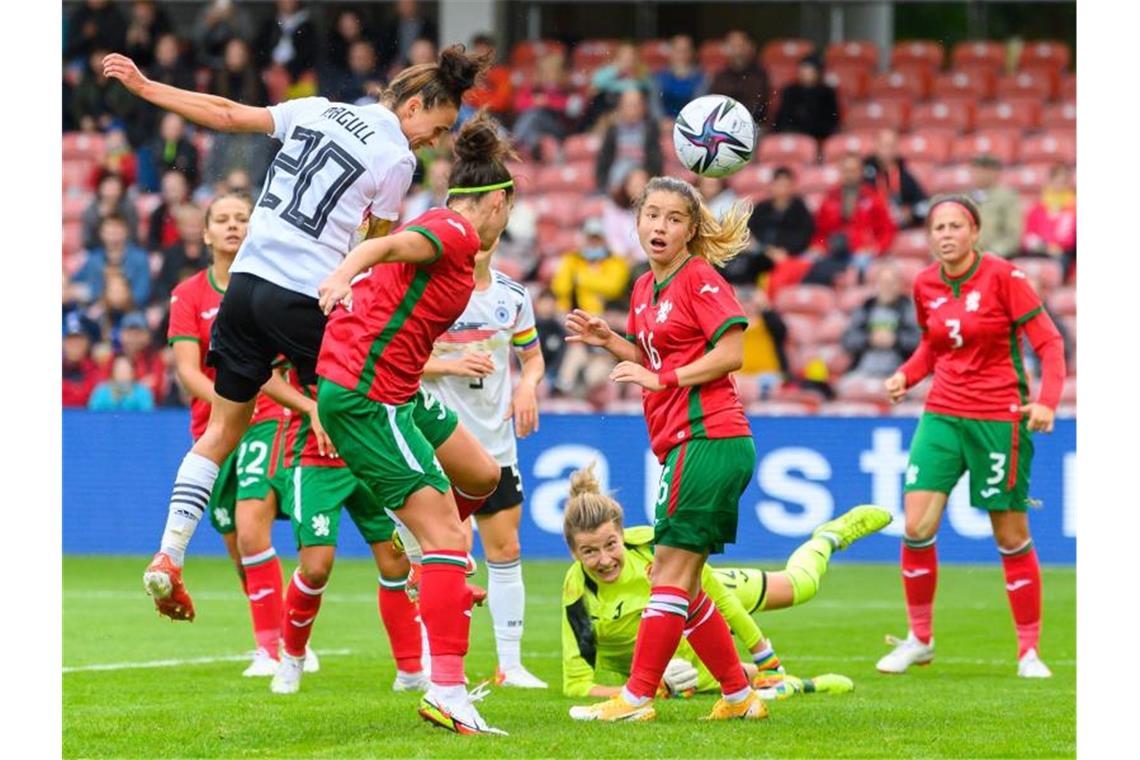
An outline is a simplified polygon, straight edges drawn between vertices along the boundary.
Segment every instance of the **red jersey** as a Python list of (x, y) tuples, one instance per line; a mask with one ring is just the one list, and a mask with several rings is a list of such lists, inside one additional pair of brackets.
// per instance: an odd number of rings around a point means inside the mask
[[(282, 453), (280, 467), (289, 468), (298, 466), (345, 467), (345, 461), (340, 458), (329, 458), (321, 455), (308, 416), (285, 408), (278, 434), (282, 437), (281, 447)], [(316, 398), (316, 386), (305, 386), (300, 383), (296, 370), (290, 367), (286, 379), (291, 386), (310, 398)]]
[(434, 343), (462, 314), (474, 289), (473, 260), (480, 247), (479, 235), (469, 221), (449, 209), (441, 208), (427, 211), (395, 231), (413, 230), (428, 238), (437, 249), (437, 258), (428, 264), (392, 263), (371, 267), (356, 278), (352, 286), (351, 309), (338, 308), (329, 316), (316, 369), (319, 375), (343, 387), (353, 389), (380, 403), (401, 404), (408, 402), (419, 387), (424, 365), (431, 355)]
[[(679, 269), (662, 283), (656, 283), (652, 272), (646, 272), (636, 282), (632, 291), (626, 338), (640, 347), (645, 365), (654, 372), (675, 370), (704, 356), (727, 329), (736, 325), (747, 326), (747, 320), (732, 288), (716, 269), (704, 259), (692, 255)], [(655, 392), (643, 390), (643, 404), (653, 451), (662, 463), (673, 447), (691, 438), (713, 439), (753, 435), (731, 377), (727, 376), (699, 386), (666, 388)]]
[[(215, 375), (214, 369), (206, 365), (206, 356), (210, 340), (211, 329), (225, 291), (218, 286), (213, 277), (211, 268), (207, 268), (186, 279), (173, 289), (171, 296), (168, 335), (168, 341), (171, 345), (179, 341), (192, 341), (199, 344), (200, 370), (213, 382)], [(210, 403), (194, 397), (191, 401), (191, 436), (195, 441), (204, 433), (210, 414)], [(251, 424), (273, 419), (281, 417), (282, 408), (262, 393), (258, 395)]]
[(937, 262), (921, 271), (914, 282), (914, 298), (918, 323), (933, 359), (933, 384), (926, 402), (927, 411), (969, 418), (1011, 420), (1020, 419), (1019, 407), (1028, 402), (1028, 382), (1021, 353), (1020, 327), (1043, 311), (1042, 302), (1023, 272), (1007, 261), (991, 254), (980, 254), (969, 270), (957, 279), (949, 279)]

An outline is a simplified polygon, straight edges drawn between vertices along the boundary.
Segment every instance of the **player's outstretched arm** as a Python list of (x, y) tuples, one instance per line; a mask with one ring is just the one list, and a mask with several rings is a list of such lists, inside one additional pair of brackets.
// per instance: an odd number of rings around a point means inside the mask
[(408, 230), (394, 235), (366, 240), (353, 248), (337, 268), (318, 288), (319, 304), (324, 314), (329, 315), (337, 304), (350, 297), (352, 279), (374, 265), (385, 263), (399, 263), (426, 264), (436, 259), (440, 253), (430, 240), (418, 232)]
[(198, 125), (218, 131), (229, 132), (272, 133), (274, 126), (273, 118), (268, 108), (247, 106), (219, 96), (185, 90), (150, 80), (142, 74), (132, 59), (115, 52), (103, 58), (103, 74), (109, 78), (118, 80), (133, 94), (161, 108), (173, 112)]
[(267, 396), (280, 405), (307, 416), (318, 443), (318, 449), (321, 455), (335, 458), (337, 454), (318, 417), (316, 399), (305, 395), (291, 385), (275, 372), (261, 389)]

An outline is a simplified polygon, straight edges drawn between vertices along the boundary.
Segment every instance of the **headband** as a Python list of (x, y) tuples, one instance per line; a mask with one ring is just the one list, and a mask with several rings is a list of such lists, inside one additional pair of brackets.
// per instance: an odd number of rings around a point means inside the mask
[(475, 187), (457, 187), (449, 188), (448, 195), (469, 194), (487, 192), (502, 189), (510, 188), (514, 186), (513, 178), (506, 181), (494, 184)]
[(980, 227), (980, 222), (973, 212), (965, 205), (953, 199), (946, 199), (937, 202), (931, 206), (928, 212), (928, 217), (932, 217), (934, 211), (938, 206), (945, 205), (950, 205), (958, 208), (964, 212), (971, 220), (975, 228)]

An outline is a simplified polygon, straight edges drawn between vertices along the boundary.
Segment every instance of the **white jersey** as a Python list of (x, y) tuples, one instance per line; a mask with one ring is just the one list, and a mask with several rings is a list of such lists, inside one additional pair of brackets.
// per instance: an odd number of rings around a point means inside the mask
[(531, 298), (525, 288), (502, 273), (492, 270), (492, 282), (486, 290), (475, 289), (462, 316), (434, 343), (433, 358), (455, 359), (469, 353), (489, 353), (494, 364), (493, 373), (481, 379), (453, 376), (440, 376), (423, 380), (423, 386), (456, 412), (460, 420), (502, 467), (517, 464), (517, 451), (513, 419), (505, 417), (510, 406), (512, 393), (509, 370), (511, 347), (521, 350), (538, 344)]
[(354, 233), (369, 214), (376, 219), (396, 220), (417, 162), (394, 114), (382, 105), (352, 106), (310, 96), (268, 107), (275, 123), (271, 136), (283, 142), (270, 168), (262, 192), (250, 220), (249, 230), (230, 271), (253, 274), (287, 289), (315, 298), (319, 284), (339, 265), (351, 247)]

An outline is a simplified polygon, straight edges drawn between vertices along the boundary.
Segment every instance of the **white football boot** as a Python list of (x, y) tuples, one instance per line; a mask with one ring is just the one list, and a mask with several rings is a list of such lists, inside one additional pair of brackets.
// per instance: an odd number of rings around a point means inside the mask
[(1031, 648), (1019, 659), (1018, 666), (1018, 676), (1025, 678), (1047, 678), (1052, 677), (1052, 673), (1048, 667), (1041, 661), (1035, 648)]
[(494, 681), (495, 685), (531, 689), (545, 689), (549, 688), (547, 683), (536, 677), (521, 664), (504, 670), (497, 670)]
[(934, 638), (930, 640), (929, 644), (924, 644), (917, 639), (912, 632), (908, 632), (907, 638), (902, 640), (889, 635), (886, 638), (887, 643), (894, 646), (893, 650), (879, 660), (876, 667), (879, 672), (895, 674), (904, 673), (911, 665), (926, 665), (933, 661), (934, 653)]
[(475, 734), (508, 735), (505, 731), (491, 726), (482, 718), (474, 704), (489, 694), (484, 683), (480, 684), (477, 688), (455, 699), (449, 699), (438, 693), (429, 692), (420, 700), (419, 713), (423, 719), (439, 727), (461, 734), (471, 735)]
[(305, 651), (303, 670), (306, 673), (312, 673), (320, 671), (320, 662), (314, 650), (307, 644)]
[(427, 692), (430, 686), (429, 676), (423, 671), (415, 673), (405, 673), (397, 670), (396, 678), (392, 686), (392, 690), (396, 692), (405, 692), (412, 691)]
[(241, 674), (245, 677), (271, 677), (276, 673), (278, 665), (278, 660), (273, 657), (270, 652), (262, 648), (258, 648), (254, 654), (251, 663)]
[(270, 685), (271, 692), (277, 694), (293, 694), (298, 692), (302, 679), (305, 657), (296, 657), (283, 653), (277, 670)]

